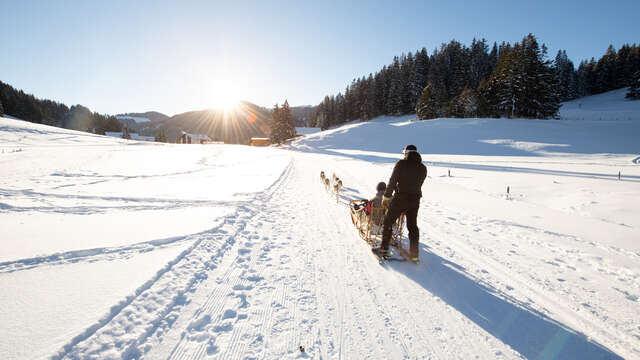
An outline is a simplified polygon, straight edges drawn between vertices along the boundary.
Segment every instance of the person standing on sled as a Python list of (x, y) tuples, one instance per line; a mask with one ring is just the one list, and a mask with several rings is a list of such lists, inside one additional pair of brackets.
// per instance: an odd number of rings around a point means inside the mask
[(410, 256), (412, 261), (418, 261), (419, 231), (417, 224), (417, 217), (420, 201), (422, 194), (421, 189), (424, 181), (427, 175), (427, 170), (415, 145), (407, 145), (403, 150), (404, 158), (396, 163), (385, 191), (382, 204), (388, 208), (384, 218), (382, 240), (381, 246), (376, 251), (383, 256), (390, 256), (389, 248), (393, 225), (401, 214), (405, 213), (410, 242)]

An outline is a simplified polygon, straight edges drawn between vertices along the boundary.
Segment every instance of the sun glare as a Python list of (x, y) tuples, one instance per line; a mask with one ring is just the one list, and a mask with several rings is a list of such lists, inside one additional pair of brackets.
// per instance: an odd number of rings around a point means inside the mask
[(241, 89), (234, 82), (230, 81), (226, 81), (218, 81), (214, 83), (212, 97), (212, 102), (213, 108), (217, 109), (221, 109), (227, 111), (231, 110), (237, 107), (242, 99)]

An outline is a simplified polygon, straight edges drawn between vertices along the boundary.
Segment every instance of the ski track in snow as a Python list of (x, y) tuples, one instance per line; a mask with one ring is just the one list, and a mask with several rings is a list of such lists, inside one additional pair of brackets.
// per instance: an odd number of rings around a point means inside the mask
[[(234, 244), (238, 235), (242, 233), (247, 221), (255, 215), (255, 208), (251, 205), (247, 204), (239, 206), (234, 214), (225, 217), (220, 227), (212, 231), (201, 233), (191, 247), (186, 250), (159, 272), (155, 278), (150, 280), (120, 304), (113, 307), (108, 315), (69, 342), (53, 359), (116, 358), (139, 358), (142, 354), (140, 346), (154, 333), (171, 327), (179, 311), (188, 302), (187, 295), (195, 290), (200, 283), (207, 278), (210, 271), (218, 266), (224, 255)], [(282, 180), (278, 180), (265, 194), (272, 192)], [(285, 170), (281, 178), (285, 177), (290, 170), (290, 164)]]
[[(633, 336), (617, 327), (615, 323), (608, 321), (606, 313), (601, 314), (590, 303), (598, 297), (605, 296), (612, 301), (620, 301), (619, 297), (611, 300), (613, 291), (603, 294), (597, 293), (597, 287), (589, 288), (591, 279), (581, 277), (581, 288), (587, 288), (592, 297), (580, 299), (580, 294), (573, 293), (571, 286), (564, 286), (568, 276), (583, 272), (586, 267), (597, 268), (588, 270), (609, 275), (607, 282), (626, 275), (623, 271), (600, 256), (595, 256), (572, 247), (558, 244), (558, 237), (570, 242), (582, 242), (573, 236), (555, 233), (522, 225), (453, 213), (449, 208), (445, 212), (440, 205), (427, 201), (423, 209), (430, 213), (430, 217), (421, 217), (419, 223), (422, 228), (428, 228), (427, 237), (424, 241), (432, 251), (444, 254), (447, 259), (467, 265), (466, 273), (504, 299), (544, 319), (557, 323), (553, 318), (562, 317), (566, 325), (559, 324), (563, 329), (580, 328), (594, 334), (621, 349), (632, 349), (636, 356), (640, 351), (634, 348)], [(638, 254), (614, 247), (591, 243), (587, 245), (638, 262)], [(513, 240), (507, 257), (492, 250), (492, 243), (503, 241), (505, 237)], [(556, 278), (552, 279), (541, 277), (530, 269), (534, 266), (538, 267), (541, 263), (530, 263), (537, 260), (545, 265)], [(527, 254), (528, 260), (518, 253), (518, 248), (526, 244), (535, 245), (538, 254)], [(622, 325), (631, 330), (635, 327), (633, 314), (627, 314), (628, 323)], [(640, 278), (626, 276), (630, 287), (637, 287)], [(572, 303), (579, 303), (584, 309), (574, 309)], [(531, 329), (533, 323), (528, 330), (532, 336), (537, 329)], [(515, 288), (518, 295), (511, 296)], [(580, 358), (588, 358), (584, 352)], [(596, 262), (584, 261), (595, 258)], [(563, 298), (572, 299), (570, 303)]]
[(118, 259), (127, 259), (139, 254), (154, 251), (181, 244), (185, 242), (196, 241), (200, 238), (208, 233), (216, 231), (219, 226), (215, 226), (213, 229), (200, 233), (155, 240), (124, 246), (76, 250), (43, 256), (4, 262), (0, 262), (0, 274), (33, 269), (42, 266), (52, 266), (63, 265), (73, 263), (85, 262), (108, 261)]
[[(28, 189), (22, 190), (0, 189), (0, 198), (24, 198), (35, 199), (39, 202), (46, 204), (48, 206), (15, 206), (0, 202), (0, 212), (26, 212), (33, 211), (47, 213), (57, 213), (87, 215), (107, 212), (114, 209), (132, 211), (186, 209), (185, 208), (212, 206), (219, 206), (234, 207), (245, 204), (247, 201), (190, 200), (151, 198), (121, 197), (111, 196), (100, 196), (69, 194), (46, 193), (38, 192)], [(110, 201), (115, 204), (111, 206), (100, 205), (86, 206), (62, 206), (48, 202), (47, 199), (81, 200), (90, 201), (98, 201), (102, 204), (106, 201)], [(137, 203), (140, 205), (124, 205), (121, 203)]]

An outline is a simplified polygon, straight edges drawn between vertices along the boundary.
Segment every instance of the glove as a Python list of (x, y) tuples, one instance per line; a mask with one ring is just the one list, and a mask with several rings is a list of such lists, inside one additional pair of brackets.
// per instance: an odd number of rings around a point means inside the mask
[(383, 196), (382, 203), (382, 207), (384, 208), (388, 208), (389, 204), (391, 200), (391, 197)]

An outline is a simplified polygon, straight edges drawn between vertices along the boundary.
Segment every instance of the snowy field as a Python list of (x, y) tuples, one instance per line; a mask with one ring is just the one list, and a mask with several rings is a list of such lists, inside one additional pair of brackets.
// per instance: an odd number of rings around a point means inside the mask
[[(616, 104), (624, 96), (614, 92), (566, 104), (559, 121), (488, 119), (440, 119), (418, 123), (413, 116), (380, 118), (307, 135), (284, 149), (221, 145), (175, 145), (128, 141), (0, 118), (0, 353), (4, 359), (82, 359), (283, 358), (594, 359), (640, 359), (640, 193), (640, 102)], [(417, 145), (429, 170), (418, 220), (421, 233), (420, 263), (378, 264), (351, 224), (346, 203), (351, 199), (372, 197), (377, 182), (387, 180), (404, 144)], [(319, 172), (336, 173), (346, 186), (337, 203), (320, 185)], [(616, 109), (623, 109), (626, 117), (602, 118)]]

